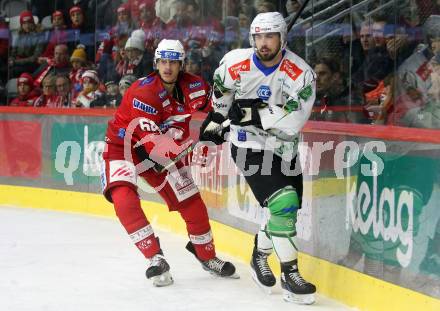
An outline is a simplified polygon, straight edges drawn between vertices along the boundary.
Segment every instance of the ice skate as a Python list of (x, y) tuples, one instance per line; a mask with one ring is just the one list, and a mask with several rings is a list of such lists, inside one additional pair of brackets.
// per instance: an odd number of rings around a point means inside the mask
[(314, 293), (316, 292), (316, 287), (312, 284), (304, 280), (298, 271), (297, 260), (285, 264), (281, 264), (281, 286), (283, 290), (283, 299), (288, 302), (293, 302), (299, 304), (304, 304), (306, 305), (313, 304), (315, 301)]
[(186, 246), (186, 249), (192, 253), (202, 265), (203, 269), (209, 272), (214, 275), (221, 277), (237, 279), (241, 277), (235, 272), (235, 267), (232, 263), (222, 260), (217, 257), (211, 259), (206, 261), (201, 261), (197, 256), (193, 244), (189, 241)]
[(150, 259), (150, 264), (146, 271), (146, 276), (148, 279), (152, 279), (154, 286), (159, 287), (167, 286), (173, 284), (173, 279), (169, 271), (170, 267), (163, 255), (162, 251), (154, 256)]
[(254, 247), (250, 264), (251, 266), (251, 272), (253, 279), (257, 284), (265, 293), (269, 294), (273, 293), (271, 288), (276, 284), (276, 279), (272, 272), (268, 263), (268, 256), (270, 255), (263, 252), (257, 250), (257, 237), (256, 235), (255, 240)]

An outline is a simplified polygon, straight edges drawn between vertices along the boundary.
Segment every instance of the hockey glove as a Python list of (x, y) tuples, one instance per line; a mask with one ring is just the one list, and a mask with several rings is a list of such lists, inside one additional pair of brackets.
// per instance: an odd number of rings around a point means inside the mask
[(231, 121), (231, 124), (243, 126), (253, 125), (257, 127), (262, 128), (260, 116), (258, 110), (267, 107), (267, 103), (265, 103), (259, 99), (239, 99), (234, 101), (228, 113), (228, 116)]
[(199, 137), (200, 141), (210, 141), (217, 145), (219, 145), (225, 142), (224, 135), (228, 130), (228, 128), (224, 128), (220, 125), (227, 119), (223, 115), (217, 112), (212, 111), (208, 113), (206, 120), (202, 124), (200, 129), (200, 133)]

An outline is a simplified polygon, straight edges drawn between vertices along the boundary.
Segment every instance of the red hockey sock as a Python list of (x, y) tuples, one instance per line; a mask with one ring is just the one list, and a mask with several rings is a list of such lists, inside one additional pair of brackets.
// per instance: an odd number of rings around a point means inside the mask
[(115, 210), (117, 216), (129, 235), (133, 242), (146, 258), (151, 258), (161, 250), (157, 239), (154, 234), (153, 230), (141, 207), (139, 199), (136, 192), (132, 188), (125, 186), (119, 186), (111, 190), (111, 194)]
[(213, 239), (206, 207), (199, 195), (195, 195), (193, 199), (188, 201), (188, 204), (184, 207), (179, 209), (180, 214), (186, 223), (187, 230), (190, 240), (194, 246), (197, 256), (200, 260), (205, 261), (213, 258), (216, 256), (214, 242), (213, 244)]

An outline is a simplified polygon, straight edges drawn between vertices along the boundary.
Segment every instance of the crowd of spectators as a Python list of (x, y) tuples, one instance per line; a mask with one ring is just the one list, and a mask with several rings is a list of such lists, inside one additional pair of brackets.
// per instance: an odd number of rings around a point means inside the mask
[[(11, 32), (10, 37), (0, 37), (0, 69), (4, 74), (0, 81), (5, 87), (3, 103), (14, 106), (59, 107), (116, 107), (125, 89), (135, 80), (152, 72), (154, 51), (159, 41), (164, 38), (181, 40), (187, 51), (185, 70), (201, 76), (211, 83), (213, 70), (226, 52), (232, 49), (249, 47), (248, 35), (250, 23), (257, 13), (277, 10), (283, 13), (288, 23), (298, 11), (304, 0), (251, 0), (229, 1), (189, 0), (88, 0), (56, 1), (50, 5), (37, 1), (19, 15), (19, 29)], [(352, 10), (341, 19), (327, 24), (328, 30), (321, 34), (318, 26), (312, 46), (305, 38), (307, 31), (346, 8), (333, 0), (315, 0), (316, 7), (337, 3), (334, 10), (324, 16), (306, 8), (294, 29), (289, 34), (288, 47), (312, 64), (317, 74), (317, 97), (312, 118), (316, 120), (434, 127), (440, 124), (436, 107), (439, 103), (440, 49), (440, 1), (416, 0), (398, 0), (399, 10), (386, 11), (382, 9), (384, 1), (370, 0), (364, 10)], [(8, 29), (8, 25), (2, 22), (0, 29)], [(15, 99), (10, 95), (15, 86)]]

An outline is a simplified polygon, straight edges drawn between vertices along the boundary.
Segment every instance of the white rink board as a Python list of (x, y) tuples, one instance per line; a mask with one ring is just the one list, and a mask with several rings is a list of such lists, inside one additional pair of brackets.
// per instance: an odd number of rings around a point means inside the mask
[(134, 247), (121, 225), (114, 219), (48, 211), (7, 207), (0, 207), (0, 310), (15, 311), (104, 311), (189, 310), (193, 311), (226, 310), (274, 311), (293, 310), (353, 310), (335, 301), (318, 295), (316, 304), (312, 306), (301, 306), (283, 302), (278, 280), (274, 293), (269, 296), (263, 293), (252, 281), (247, 263), (234, 261), (241, 278), (237, 280), (216, 278), (201, 269), (200, 265), (191, 254), (184, 249), (186, 238), (167, 232), (156, 230), (166, 257), (170, 264), (175, 283), (170, 287), (156, 288), (145, 278), (146, 260)]

